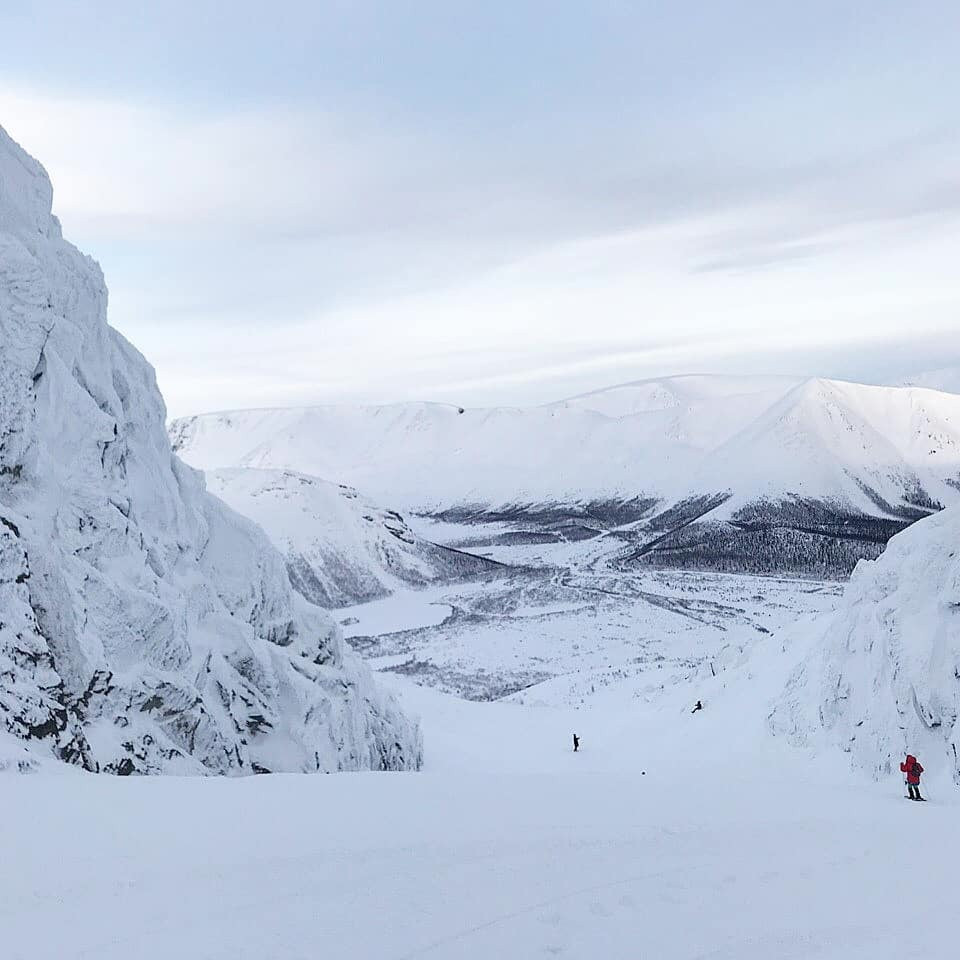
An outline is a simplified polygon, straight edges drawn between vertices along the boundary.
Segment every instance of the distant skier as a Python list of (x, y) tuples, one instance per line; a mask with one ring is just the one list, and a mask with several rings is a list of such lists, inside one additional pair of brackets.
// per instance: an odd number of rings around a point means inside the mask
[(924, 769), (914, 756), (907, 754), (905, 762), (900, 763), (900, 769), (906, 776), (906, 780), (908, 789), (909, 799), (917, 801), (925, 800), (920, 794), (919, 786), (921, 775)]
[(702, 701), (697, 700), (695, 705), (691, 713), (695, 713), (703, 709)]
[(574, 752), (579, 752), (580, 739), (578, 735), (574, 733), (573, 736), (573, 748)]

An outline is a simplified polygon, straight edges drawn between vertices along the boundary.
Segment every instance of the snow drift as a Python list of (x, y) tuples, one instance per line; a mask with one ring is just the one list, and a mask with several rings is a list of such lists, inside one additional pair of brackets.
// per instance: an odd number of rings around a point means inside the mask
[(234, 773), (416, 767), (420, 761), (420, 732), (374, 684), (368, 669), (347, 651), (333, 621), (290, 589), (283, 560), (259, 529), (205, 492), (202, 477), (173, 456), (165, 429), (165, 411), (150, 365), (106, 323), (107, 292), (98, 265), (65, 241), (51, 209), (52, 189), (45, 171), (0, 129), (0, 730), (6, 730), (0, 764), (28, 767), (53, 756), (92, 770), (122, 773)]
[(378, 507), (350, 487), (292, 471), (245, 469), (210, 471), (206, 476), (210, 489), (232, 507), (261, 526), (285, 558), (291, 584), (310, 601), (322, 607), (335, 608), (388, 596), (403, 586), (419, 586), (494, 573), (501, 565), (481, 557), (428, 542), (414, 532), (398, 512)]
[(808, 623), (795, 635), (800, 659), (768, 719), (772, 731), (804, 744), (825, 740), (841, 745), (856, 764), (884, 776), (896, 771), (905, 752), (915, 753), (931, 773), (945, 768), (960, 784), (960, 724), (960, 508), (951, 508), (921, 521), (892, 539), (881, 559), (860, 563), (847, 587), (840, 609), (812, 629)]

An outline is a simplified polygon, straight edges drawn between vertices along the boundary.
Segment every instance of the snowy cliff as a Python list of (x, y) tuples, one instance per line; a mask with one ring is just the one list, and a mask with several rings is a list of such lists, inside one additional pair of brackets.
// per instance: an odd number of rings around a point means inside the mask
[(260, 530), (207, 493), (201, 476), (173, 456), (165, 430), (165, 411), (150, 365), (106, 323), (107, 290), (97, 264), (64, 241), (51, 209), (52, 189), (45, 171), (0, 129), (0, 766), (28, 768), (53, 756), (92, 770), (122, 773), (234, 773), (418, 767), (420, 760), (420, 732), (375, 685), (368, 669), (346, 650), (333, 622), (290, 589), (283, 560)]
[(891, 540), (885, 553), (877, 561), (860, 563), (847, 587), (840, 610), (812, 627), (805, 625), (796, 633), (799, 661), (768, 719), (772, 730), (804, 745), (824, 740), (840, 745), (857, 765), (873, 770), (878, 777), (892, 772), (906, 752), (917, 754), (931, 773), (945, 769), (960, 784), (960, 508), (952, 508), (920, 521)]

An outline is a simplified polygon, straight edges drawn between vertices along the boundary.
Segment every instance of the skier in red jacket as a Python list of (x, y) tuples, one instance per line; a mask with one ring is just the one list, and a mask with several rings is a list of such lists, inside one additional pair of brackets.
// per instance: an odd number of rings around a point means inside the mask
[(919, 786), (921, 775), (924, 769), (914, 756), (908, 754), (905, 761), (900, 764), (901, 771), (906, 774), (906, 780), (908, 788), (909, 799), (919, 801), (924, 799), (920, 794)]

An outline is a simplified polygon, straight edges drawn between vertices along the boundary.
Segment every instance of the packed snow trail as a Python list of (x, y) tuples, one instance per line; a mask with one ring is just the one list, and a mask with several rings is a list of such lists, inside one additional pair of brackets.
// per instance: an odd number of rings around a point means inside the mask
[[(106, 778), (81, 775), (8, 778), (3, 783), (1, 914), (4, 955), (12, 960), (137, 960), (349, 957), (353, 960), (544, 957), (703, 960), (942, 958), (952, 955), (955, 888), (952, 880), (960, 848), (953, 797), (935, 787), (936, 804), (903, 804), (899, 777), (879, 785), (850, 775), (840, 754), (816, 761), (771, 738), (716, 687), (703, 694), (705, 709), (691, 717), (685, 690), (654, 705), (620, 701), (581, 711), (459, 701), (394, 680), (408, 709), (422, 712), (429, 764), (423, 774), (258, 777), (244, 780)], [(582, 753), (572, 754), (571, 731), (583, 736)]]

